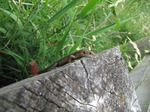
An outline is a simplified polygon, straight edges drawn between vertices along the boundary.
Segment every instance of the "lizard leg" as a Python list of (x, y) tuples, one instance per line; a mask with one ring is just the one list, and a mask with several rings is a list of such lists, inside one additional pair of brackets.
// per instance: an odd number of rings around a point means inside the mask
[(68, 62), (70, 62), (76, 59), (76, 56), (72, 55), (70, 55)]

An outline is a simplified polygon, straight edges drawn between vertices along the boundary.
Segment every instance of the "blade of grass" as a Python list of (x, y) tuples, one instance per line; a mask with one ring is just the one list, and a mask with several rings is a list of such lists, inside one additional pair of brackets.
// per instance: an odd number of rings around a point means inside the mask
[[(100, 0), (90, 0), (87, 5), (82, 9), (81, 13), (79, 14), (82, 19)], [(102, 0), (101, 0), (102, 1)]]
[(24, 58), (23, 58), (14, 52), (9, 50), (5, 50), (5, 52), (1, 52), (7, 54), (13, 57), (20, 66), (24, 65), (23, 64)]
[(74, 22), (70, 23), (66, 29), (66, 31), (61, 40), (61, 43), (60, 44), (57, 48), (56, 52), (56, 56), (58, 56), (63, 47), (65, 43), (66, 38), (67, 38), (68, 33), (69, 35), (69, 31), (70, 31), (73, 24), (73, 23)]
[[(19, 73), (21, 73), (21, 70), (11, 66), (8, 65), (4, 66), (10, 69), (8, 70), (17, 71)], [(17, 74), (16, 73), (16, 75), (17, 75)]]
[(1, 32), (7, 36), (8, 37), (10, 37), (11, 36), (9, 32), (7, 32), (4, 28), (0, 27), (0, 32)]
[(25, 60), (23, 58), (14, 52), (9, 50), (5, 50), (5, 52), (3, 53), (10, 55), (14, 57), (16, 57), (21, 60)]
[(57, 54), (56, 56), (58, 56), (60, 52), (60, 50), (64, 47), (62, 46), (66, 46), (64, 45), (68, 43), (66, 43), (67, 36), (69, 33), (73, 25), (73, 24), (75, 21), (74, 22), (77, 12), (76, 10), (75, 12), (71, 14), (70, 21), (70, 22), (67, 27), (64, 35), (63, 34), (63, 39), (62, 37), (61, 42), (56, 51), (57, 51), (56, 55)]
[(90, 22), (92, 19), (94, 13), (94, 9), (93, 7), (92, 12), (88, 20), (88, 22), (82, 35), (83, 36), (78, 35), (80, 36), (76, 43), (77, 44), (73, 44), (75, 45), (69, 50), (69, 53), (71, 53), (75, 51), (76, 51), (77, 48), (81, 46), (82, 40), (85, 38), (84, 35), (88, 29), (90, 24)]
[(89, 28), (90, 23), (91, 21), (95, 10), (94, 9), (96, 8), (93, 8), (90, 16), (88, 20), (88, 22), (86, 26), (83, 34), (85, 34)]
[[(74, 52), (78, 47), (80, 47), (83, 39), (86, 38), (85, 35), (85, 34), (87, 31), (89, 27), (90, 23), (90, 21), (91, 21), (95, 10), (94, 9), (93, 7), (92, 12), (89, 19), (88, 18), (88, 22), (85, 28), (83, 35), (80, 37), (79, 38), (74, 46), (70, 49), (70, 53)], [(87, 39), (88, 39), (88, 38), (87, 37)]]
[(15, 81), (17, 80), (13, 78), (13, 77), (2, 74), (1, 75), (1, 76), (7, 79), (12, 79), (10, 80)]
[(112, 24), (105, 27), (99, 28), (97, 28), (97, 29), (90, 32), (84, 35), (87, 36), (96, 35), (96, 34), (104, 32), (114, 28), (115, 24), (115, 23)]
[(41, 41), (40, 46), (37, 56), (41, 56), (39, 57), (44, 61), (46, 57), (46, 47), (45, 42), (46, 41), (42, 42)]
[(30, 13), (26, 15), (30, 15), (26, 18), (26, 21), (25, 26), (28, 22), (28, 20), (29, 22), (37, 10), (38, 7), (41, 2), (41, 0), (40, 0), (31, 8), (33, 9), (29, 12)]
[(49, 2), (49, 0), (45, 0), (45, 5), (48, 6)]
[(0, 8), (0, 12), (1, 11), (7, 15), (14, 20), (15, 20), (18, 25), (19, 29), (19, 31), (22, 31), (23, 27), (23, 25), (20, 19), (14, 14), (4, 9)]
[(7, 32), (4, 28), (0, 27), (0, 32), (2, 32), (4, 34), (8, 33)]
[(113, 32), (112, 32), (110, 33), (109, 33), (103, 36), (98, 39), (97, 39), (92, 43), (95, 44), (101, 41), (111, 35)]
[[(76, 28), (78, 35), (81, 35), (81, 31), (78, 23), (77, 23), (75, 20), (74, 25)], [(74, 12), (70, 7), (70, 11), (69, 9), (67, 13), (71, 19), (74, 15)], [(67, 4), (66, 0), (62, 0), (61, 2), (63, 5), (64, 6), (68, 5)]]
[(78, 47), (80, 47), (83, 39), (85, 37), (80, 37), (77, 41), (75, 45), (71, 48), (69, 52), (71, 53), (75, 51), (77, 48)]
[(148, 73), (144, 78), (138, 85), (139, 86), (136, 86), (135, 90), (136, 90), (148, 79), (150, 75), (150, 73)]
[(115, 6), (117, 6), (119, 2), (122, 2), (120, 1), (116, 1), (116, 2), (117, 3), (113, 4), (112, 0), (108, 0), (107, 3), (108, 1), (109, 7), (110, 9), (115, 18), (116, 22), (116, 26), (114, 28), (115, 30), (119, 28), (120, 26), (119, 18), (118, 18), (115, 8)]
[[(20, 80), (24, 78), (23, 77), (21, 74), (22, 71), (18, 69), (8, 65), (9, 66), (6, 66), (8, 69), (12, 71), (12, 72), (13, 73), (11, 73), (9, 74), (13, 74), (17, 77), (16, 78)], [(17, 72), (19, 74), (14, 74), (13, 72), (14, 72), (16, 73)], [(7, 76), (10, 77), (14, 77), (12, 76)]]
[(65, 13), (71, 8), (77, 4), (77, 3), (81, 1), (79, 0), (74, 0), (71, 2), (65, 7), (58, 12), (52, 17), (47, 21), (40, 26), (36, 31), (42, 28), (48, 23), (50, 24), (51, 22), (58, 18)]
[[(50, 35), (47, 36), (50, 37), (54, 35), (54, 34), (58, 34), (61, 30), (65, 29), (68, 25), (68, 24), (62, 27), (62, 28)], [(84, 32), (85, 33), (83, 33), (84, 35), (87, 30), (89, 25), (92, 18), (92, 14), (89, 16), (91, 16), (90, 19), (89, 19)], [(99, 26), (103, 25), (111, 16), (111, 13), (109, 13), (107, 17)], [(76, 28), (78, 31), (77, 30), (79, 37), (81, 34), (81, 33), (79, 25), (77, 23)], [(93, 12), (94, 14), (94, 9)], [(76, 25), (76, 22), (75, 23)]]
[(113, 14), (115, 18), (116, 22), (116, 24), (114, 28), (115, 30), (119, 28), (120, 26), (119, 18), (118, 17), (115, 10), (115, 9), (114, 5), (113, 7), (110, 7), (111, 11)]
[(109, 6), (117, 22), (118, 21), (119, 23), (119, 19), (116, 12), (115, 7), (117, 7), (118, 4), (124, 1), (122, 0), (118, 0), (114, 2), (115, 1), (110, 0), (108, 1), (109, 5)]
[[(97, 28), (97, 29), (90, 32), (84, 35), (85, 36), (87, 36), (96, 35), (96, 34), (104, 32), (114, 28), (116, 24), (114, 23), (105, 27), (99, 28)], [(120, 24), (123, 24), (129, 21), (130, 20), (132, 20), (134, 18), (140, 17), (138, 16), (140, 15), (133, 17), (120, 21)]]

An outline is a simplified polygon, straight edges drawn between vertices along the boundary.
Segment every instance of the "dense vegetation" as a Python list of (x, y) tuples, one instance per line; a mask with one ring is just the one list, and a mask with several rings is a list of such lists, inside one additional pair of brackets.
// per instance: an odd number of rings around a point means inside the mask
[[(150, 9), (150, 4), (148, 4), (146, 0), (138, 1), (140, 0), (73, 0), (9, 0), (1, 0), (0, 5), (0, 82), (1, 87), (10, 83), (21, 80), (26, 78), (30, 76), (29, 62), (33, 60), (37, 62), (39, 69), (41, 69), (49, 65), (60, 58), (77, 50), (78, 49), (84, 48), (92, 50), (95, 52), (99, 52), (105, 49), (110, 48), (118, 45), (123, 46), (129, 41), (129, 37), (133, 41), (150, 35), (149, 29), (150, 23), (149, 19), (150, 15), (148, 12)], [(136, 60), (128, 54), (126, 54), (126, 50), (122, 50), (124, 55), (128, 61), (132, 60), (132, 66), (135, 66)]]

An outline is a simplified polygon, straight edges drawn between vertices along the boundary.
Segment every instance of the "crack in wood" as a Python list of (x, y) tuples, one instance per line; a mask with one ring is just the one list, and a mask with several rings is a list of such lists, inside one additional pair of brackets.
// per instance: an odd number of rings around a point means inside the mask
[[(29, 107), (35, 111), (30, 111), (31, 112), (43, 112), (41, 109), (41, 111), (33, 107)], [(27, 112), (29, 112), (29, 111), (28, 109)]]
[(64, 87), (60, 85), (60, 84), (55, 82), (52, 78), (49, 77), (50, 82), (51, 81), (59, 87), (61, 88), (65, 88)]
[(97, 108), (96, 106), (92, 105), (87, 103), (87, 104), (81, 102), (75, 98), (65, 91), (66, 94), (79, 103), (83, 105), (87, 105), (92, 107)]
[[(64, 90), (66, 89), (63, 89), (64, 94), (65, 93), (74, 100), (83, 105), (86, 105), (96, 108), (98, 107), (92, 105), (83, 103), (79, 101), (72, 96), (68, 93)], [(44, 83), (41, 82), (41, 84), (43, 84), (48, 90), (50, 89), (46, 87)], [(68, 104), (64, 102), (65, 104), (69, 106)], [(53, 82), (56, 84), (58, 83)], [(62, 100), (61, 100), (62, 102), (64, 101)], [(58, 85), (60, 86), (59, 83)], [(62, 86), (61, 85), (61, 87), (62, 87)], [(64, 88), (64, 87), (63, 86), (63, 88)], [(50, 90), (50, 92), (51, 92), (51, 91)]]
[(64, 78), (65, 78), (64, 74), (66, 74), (72, 81), (73, 82), (79, 87), (83, 88), (88, 91), (88, 89), (84, 87), (79, 83), (76, 83), (78, 82), (71, 77), (69, 76), (71, 75), (64, 73), (62, 70), (61, 72)]
[[(52, 91), (41, 81), (40, 81), (43, 86), (51, 93), (58, 98), (58, 99), (71, 108), (70, 105), (69, 105), (65, 102), (59, 98), (57, 97), (59, 96)], [(61, 85), (61, 87), (62, 87), (62, 86)]]
[(15, 104), (26, 111), (27, 110), (26, 107), (25, 107), (22, 105), (16, 102), (14, 102)]
[(40, 95), (36, 93), (24, 86), (26, 90), (37, 96), (40, 96), (48, 102), (53, 104), (57, 106), (58, 108), (62, 108), (63, 109), (67, 112), (70, 112), (68, 110), (63, 107), (59, 106), (58, 104), (51, 100), (46, 98), (46, 97), (41, 94)]
[(83, 61), (84, 60), (80, 60), (81, 63), (87, 75), (87, 79), (89, 79), (89, 74), (87, 70)]
[[(14, 104), (18, 107), (26, 111), (26, 108), (22, 106), (21, 105), (14, 101), (13, 104)], [(13, 103), (8, 100), (4, 98), (0, 97), (0, 99), (5, 101), (10, 104), (11, 104)]]
[[(80, 60), (81, 63), (84, 69), (86, 74), (87, 74), (87, 83), (86, 81), (87, 85), (87, 88), (88, 90), (93, 91), (92, 88), (91, 84), (90, 83), (89, 74), (83, 61), (84, 60)], [(92, 91), (92, 93), (93, 93), (93, 92)]]
[[(78, 100), (71, 95), (66, 91), (65, 90), (64, 88), (63, 90), (63, 92), (67, 94), (69, 96), (74, 100), (80, 104), (85, 105), (92, 106), (90, 107), (98, 108), (96, 106), (88, 104), (83, 103)], [(52, 92), (43, 82), (39, 80), (40, 83), (44, 85), (45, 88), (46, 86), (46, 89), (56, 96), (58, 96)], [(51, 81), (57, 85), (63, 88), (65, 87), (62, 86), (54, 81), (50, 79), (50, 81)], [(60, 98), (61, 101), (65, 103), (65, 104), (69, 106), (69, 105), (62, 100)], [(63, 72), (63, 74), (64, 74), (64, 73)], [(64, 77), (65, 79), (65, 76)]]

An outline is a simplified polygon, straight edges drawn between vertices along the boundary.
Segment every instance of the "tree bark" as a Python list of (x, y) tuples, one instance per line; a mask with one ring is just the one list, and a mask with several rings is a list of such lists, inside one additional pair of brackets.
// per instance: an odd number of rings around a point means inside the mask
[(31, 78), (22, 81), (0, 89), (0, 112), (141, 112), (136, 96), (133, 85), (129, 76), (127, 68), (123, 59), (122, 59), (119, 47), (116, 47), (97, 54), (96, 58), (84, 58), (80, 60), (75, 61), (74, 63), (70, 63), (66, 65), (53, 70), (47, 73)]

